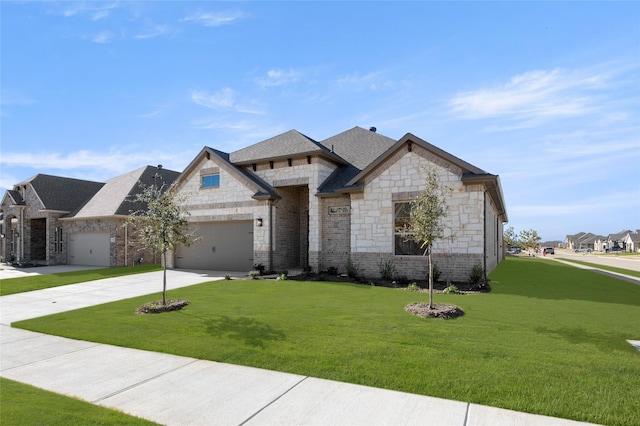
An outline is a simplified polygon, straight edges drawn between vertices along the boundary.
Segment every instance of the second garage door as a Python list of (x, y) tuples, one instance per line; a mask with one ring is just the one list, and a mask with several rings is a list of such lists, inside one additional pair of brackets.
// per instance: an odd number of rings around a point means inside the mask
[(241, 271), (250, 271), (253, 267), (253, 221), (235, 221), (231, 222), (201, 223), (197, 224), (194, 234), (201, 238), (189, 247), (179, 247), (176, 253), (176, 268), (189, 269)]
[(71, 233), (69, 236), (69, 264), (74, 265), (103, 266), (110, 267), (110, 233)]

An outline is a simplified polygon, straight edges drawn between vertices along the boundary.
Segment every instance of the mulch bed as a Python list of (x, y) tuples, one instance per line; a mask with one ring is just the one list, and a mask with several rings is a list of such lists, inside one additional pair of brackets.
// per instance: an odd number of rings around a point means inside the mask
[(183, 308), (189, 304), (189, 301), (184, 299), (178, 299), (174, 300), (167, 300), (165, 305), (162, 304), (162, 301), (156, 301), (147, 303), (135, 311), (136, 314), (154, 314), (173, 311), (179, 310)]
[(405, 311), (425, 318), (430, 318), (453, 319), (464, 315), (464, 312), (458, 307), (454, 305), (444, 304), (434, 304), (433, 308), (429, 308), (429, 304), (416, 302), (405, 306)]

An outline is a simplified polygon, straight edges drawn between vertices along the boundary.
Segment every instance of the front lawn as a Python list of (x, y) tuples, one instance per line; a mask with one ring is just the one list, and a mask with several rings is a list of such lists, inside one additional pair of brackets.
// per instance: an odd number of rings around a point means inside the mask
[(50, 274), (46, 274), (4, 279), (0, 280), (0, 296), (36, 290), (65, 285), (121, 276), (156, 271), (163, 269), (160, 265), (148, 264), (136, 266), (105, 268), (75, 271)]
[(102, 407), (77, 399), (54, 393), (0, 377), (0, 405), (2, 409), (0, 416), (0, 422), (4, 426), (45, 425), (49, 426), (92, 425), (155, 425), (156, 423), (128, 415), (113, 409)]
[(456, 320), (424, 319), (404, 312), (405, 304), (428, 300), (428, 294), (364, 285), (322, 282), (270, 281), (217, 281), (170, 291), (168, 297), (189, 299), (190, 305), (180, 311), (151, 315), (135, 315), (134, 310), (146, 302), (159, 299), (161, 295), (147, 296), (12, 324), (30, 330), (81, 339), (348, 382), (602, 424), (640, 425), (639, 400), (640, 354), (625, 339), (640, 339), (640, 287), (611, 277), (559, 263), (530, 258), (508, 258), (491, 275), (493, 292), (474, 295), (435, 295), (435, 302), (457, 304), (466, 314)]

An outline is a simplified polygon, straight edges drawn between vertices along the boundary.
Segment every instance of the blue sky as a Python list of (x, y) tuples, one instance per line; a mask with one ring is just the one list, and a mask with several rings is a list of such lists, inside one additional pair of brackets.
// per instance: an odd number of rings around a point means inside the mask
[(510, 223), (516, 231), (535, 229), (546, 241), (583, 231), (606, 235), (625, 229), (640, 229), (640, 2), (309, 2), (115, 1), (0, 2), (1, 31), (0, 190), (40, 173), (103, 181), (144, 165), (160, 165), (181, 172), (205, 144), (228, 153), (294, 128), (318, 141), (355, 127), (377, 127), (379, 133), (397, 139), (410, 132), (480, 168), (501, 177)]

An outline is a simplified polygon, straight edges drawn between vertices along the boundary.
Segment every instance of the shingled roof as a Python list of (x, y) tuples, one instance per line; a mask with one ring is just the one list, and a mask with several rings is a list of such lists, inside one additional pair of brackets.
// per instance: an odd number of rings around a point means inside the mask
[(141, 210), (147, 207), (139, 203), (134, 203), (135, 196), (142, 191), (140, 183), (146, 186), (157, 184), (158, 186), (165, 185), (166, 187), (170, 186), (180, 173), (172, 170), (150, 166), (146, 166), (113, 178), (107, 181), (101, 189), (90, 200), (71, 216), (75, 218), (81, 218), (98, 217), (118, 215), (129, 215), (132, 211)]
[(340, 163), (347, 163), (322, 145), (310, 138), (295, 130), (291, 130), (284, 133), (247, 147), (234, 152), (229, 155), (229, 161), (234, 164), (241, 165), (254, 163), (262, 161), (286, 158), (297, 157), (305, 155), (321, 154), (329, 157)]
[(105, 183), (49, 175), (45, 174), (39, 174), (15, 186), (30, 185), (42, 204), (42, 209), (67, 212), (75, 211), (85, 203), (100, 190)]
[(353, 128), (320, 142), (323, 146), (341, 157), (357, 168), (363, 170), (395, 144), (397, 141), (388, 137), (378, 134), (371, 130), (366, 130), (357, 126)]

